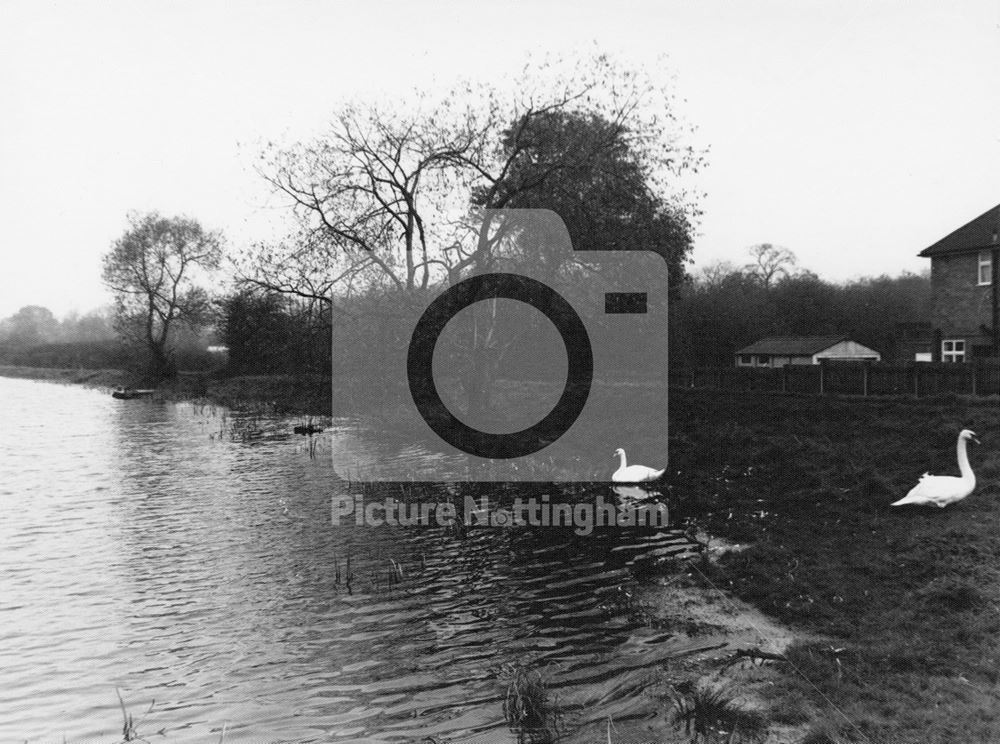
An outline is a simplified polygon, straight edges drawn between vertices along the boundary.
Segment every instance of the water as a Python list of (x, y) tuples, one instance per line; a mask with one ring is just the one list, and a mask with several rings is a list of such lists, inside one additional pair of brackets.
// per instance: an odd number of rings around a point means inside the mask
[[(542, 671), (563, 712), (569, 740), (597, 730), (610, 714), (617, 721), (647, 716), (656, 704), (647, 692), (660, 662), (689, 648), (689, 643), (621, 605), (622, 587), (630, 587), (638, 570), (689, 545), (678, 531), (630, 531), (582, 538), (562, 529), (514, 529), (376, 528), (330, 525), (330, 496), (357, 488), (335, 478), (330, 455), (364, 447), (364, 437), (337, 425), (320, 436), (318, 456), (311, 458), (306, 438), (290, 434), (292, 422), (243, 420), (189, 405), (113, 400), (106, 392), (0, 377), (0, 741), (116, 741), (122, 737), (118, 689), (144, 737), (169, 741), (217, 741), (225, 725), (225, 742), (395, 740), (515, 741), (502, 717), (503, 665), (527, 659)], [(397, 456), (420, 459), (412, 447)]]

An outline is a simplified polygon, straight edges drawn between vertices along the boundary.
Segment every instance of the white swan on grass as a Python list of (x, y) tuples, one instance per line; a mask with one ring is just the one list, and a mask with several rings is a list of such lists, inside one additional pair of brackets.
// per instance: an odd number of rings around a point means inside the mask
[(641, 465), (636, 465), (628, 466), (626, 460), (626, 455), (623, 449), (619, 448), (613, 453), (620, 458), (620, 467), (612, 474), (612, 482), (619, 483), (640, 483), (654, 481), (663, 475), (665, 469), (657, 470)]
[(890, 505), (895, 506), (911, 504), (920, 505), (935, 505), (942, 508), (949, 504), (959, 501), (971, 494), (975, 488), (976, 480), (967, 456), (967, 443), (970, 439), (977, 444), (979, 443), (974, 432), (964, 428), (959, 434), (957, 444), (957, 456), (961, 477), (937, 476), (926, 473), (922, 476), (917, 485), (913, 487), (905, 497)]

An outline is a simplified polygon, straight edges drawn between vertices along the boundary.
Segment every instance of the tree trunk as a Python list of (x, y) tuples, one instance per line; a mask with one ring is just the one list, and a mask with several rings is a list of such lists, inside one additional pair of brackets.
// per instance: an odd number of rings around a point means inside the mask
[(471, 323), (468, 340), (470, 350), (462, 379), (462, 384), (466, 400), (466, 411), (471, 421), (482, 421), (483, 417), (489, 416), (492, 409), (492, 391), (494, 382), (499, 369), (499, 361), (498, 352), (487, 339), (490, 332), (482, 330), (482, 326), (489, 326), (489, 322), (482, 318), (483, 308), (481, 307), (469, 313)]
[(491, 392), (495, 375), (492, 362), (489, 356), (488, 350), (481, 348), (474, 348), (470, 354), (462, 379), (462, 384), (466, 400), (466, 411), (470, 419), (474, 421), (481, 421), (484, 416), (488, 415), (491, 409)]
[(466, 408), (467, 416), (473, 420), (479, 420), (488, 408), (489, 398), (483, 366), (472, 361), (462, 381), (466, 400)]
[(171, 366), (168, 354), (166, 353), (165, 344), (151, 339), (149, 343), (149, 355), (147, 372), (153, 381), (158, 381), (172, 376)]

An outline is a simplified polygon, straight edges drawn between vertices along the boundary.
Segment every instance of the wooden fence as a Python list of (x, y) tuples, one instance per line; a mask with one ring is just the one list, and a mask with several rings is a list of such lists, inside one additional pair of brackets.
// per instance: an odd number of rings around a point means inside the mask
[(905, 395), (918, 397), (951, 394), (979, 396), (1000, 394), (1000, 363), (993, 361), (962, 363), (916, 363), (900, 364), (878, 363), (827, 363), (816, 365), (789, 365), (777, 368), (754, 368), (744, 367), (676, 369), (669, 372), (669, 381), (672, 386), (691, 388), (710, 388), (740, 391), (787, 392), (819, 395), (894, 396)]

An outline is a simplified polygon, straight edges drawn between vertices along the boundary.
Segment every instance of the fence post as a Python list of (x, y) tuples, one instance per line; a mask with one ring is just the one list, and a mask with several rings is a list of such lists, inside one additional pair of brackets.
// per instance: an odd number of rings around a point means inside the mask
[(913, 392), (915, 397), (919, 397), (919, 367), (918, 363), (914, 362), (911, 366), (911, 370), (913, 381)]
[(820, 362), (819, 389), (819, 393), (821, 396), (825, 394), (826, 380), (826, 361), (823, 357), (819, 360)]
[(978, 362), (974, 361), (971, 365), (971, 395), (975, 398), (977, 395), (977, 388), (978, 366)]
[(866, 360), (863, 364), (863, 389), (862, 393), (863, 397), (868, 397), (869, 383), (869, 378), (870, 362)]
[(693, 367), (690, 372), (690, 388), (696, 388), (696, 384), (695, 371)]
[(788, 390), (789, 364), (782, 365), (781, 377), (782, 375), (782, 392), (786, 394)]

